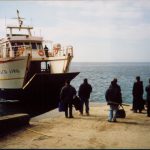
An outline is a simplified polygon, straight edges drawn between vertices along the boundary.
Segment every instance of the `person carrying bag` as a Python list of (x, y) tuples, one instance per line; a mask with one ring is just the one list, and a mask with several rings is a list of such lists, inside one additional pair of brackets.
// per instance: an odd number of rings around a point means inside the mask
[(119, 85), (117, 84), (117, 80), (116, 78), (112, 81), (111, 82), (111, 83), (105, 94), (105, 96), (107, 103), (110, 107), (108, 118), (108, 122), (114, 122), (118, 121), (115, 119), (117, 118), (116, 115), (119, 108), (119, 105), (123, 104), (122, 103), (122, 98), (121, 89)]

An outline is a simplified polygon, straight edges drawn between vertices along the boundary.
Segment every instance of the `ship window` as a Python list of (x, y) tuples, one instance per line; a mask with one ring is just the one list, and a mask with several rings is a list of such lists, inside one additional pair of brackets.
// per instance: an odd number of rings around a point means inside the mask
[(25, 42), (25, 45), (29, 45), (29, 42)]
[(23, 43), (21, 42), (17, 42), (17, 45), (23, 45)]
[(16, 43), (11, 43), (12, 46), (16, 45), (14, 44)]
[(47, 63), (45, 62), (41, 62), (41, 71), (45, 71), (46, 69), (46, 67)]
[(17, 45), (23, 45), (23, 43), (21, 42), (15, 42), (11, 43), (12, 46), (16, 45), (14, 44), (17, 43)]
[(42, 49), (42, 44), (41, 43), (37, 43), (37, 49)]
[(37, 49), (36, 44), (37, 43), (31, 43), (32, 47), (32, 49)]

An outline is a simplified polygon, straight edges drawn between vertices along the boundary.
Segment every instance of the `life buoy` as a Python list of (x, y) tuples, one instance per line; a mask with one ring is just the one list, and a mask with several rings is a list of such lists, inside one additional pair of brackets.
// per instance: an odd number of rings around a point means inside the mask
[(19, 47), (21, 48), (18, 48), (19, 52), (19, 55), (22, 55), (25, 49), (23, 47)]
[(40, 56), (44, 56), (44, 51), (43, 50), (39, 50), (38, 53)]

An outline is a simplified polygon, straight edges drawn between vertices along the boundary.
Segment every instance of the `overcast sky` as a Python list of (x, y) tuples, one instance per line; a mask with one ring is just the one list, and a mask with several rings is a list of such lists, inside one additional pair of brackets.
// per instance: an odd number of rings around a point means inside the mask
[(58, 0), (56, 1), (0, 1), (0, 36), (5, 36), (5, 16), (6, 18), (6, 24), (10, 23), (10, 19), (17, 16), (16, 15), (17, 8), (20, 12), (20, 16), (25, 18), (24, 23), (28, 25), (33, 25), (35, 29), (33, 33), (36, 35), (40, 35), (40, 30), (42, 36), (47, 40), (51, 40), (55, 42), (61, 43), (65, 45), (72, 45), (74, 48), (74, 62), (150, 62), (150, 0), (108, 0), (86, 1), (82, 0), (67, 1)]

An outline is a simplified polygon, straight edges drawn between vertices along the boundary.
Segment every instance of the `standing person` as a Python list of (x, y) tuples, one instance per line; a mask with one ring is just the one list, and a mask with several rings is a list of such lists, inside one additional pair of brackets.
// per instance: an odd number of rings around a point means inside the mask
[(69, 111), (69, 118), (73, 118), (72, 112), (73, 98), (76, 94), (76, 91), (74, 87), (70, 85), (70, 81), (66, 81), (64, 86), (62, 88), (60, 94), (60, 98), (64, 104), (65, 110), (65, 117), (68, 118), (68, 109)]
[(137, 76), (136, 79), (137, 81), (134, 83), (132, 92), (133, 96), (133, 110), (136, 114), (139, 109), (139, 113), (141, 113), (143, 108), (144, 108), (143, 99), (143, 83), (144, 82), (140, 81), (140, 76)]
[(46, 57), (48, 57), (48, 47), (45, 45), (44, 49)]
[(112, 82), (111, 80), (111, 84), (107, 90), (105, 95), (106, 99), (108, 105), (110, 105), (110, 108), (108, 120), (110, 122), (114, 122), (118, 121), (116, 119), (116, 113), (118, 109), (119, 105), (123, 104), (122, 103), (122, 98), (121, 89), (119, 85), (117, 83), (117, 79), (115, 78)]
[(145, 89), (147, 93), (147, 98), (146, 96), (147, 104), (147, 116), (150, 117), (150, 78), (149, 81), (149, 85), (147, 85)]
[(88, 79), (85, 78), (83, 83), (80, 85), (78, 94), (81, 100), (81, 108), (80, 112), (82, 116), (83, 114), (83, 106), (85, 103), (85, 110), (87, 115), (89, 115), (89, 101), (90, 95), (92, 91), (92, 86), (88, 83)]

